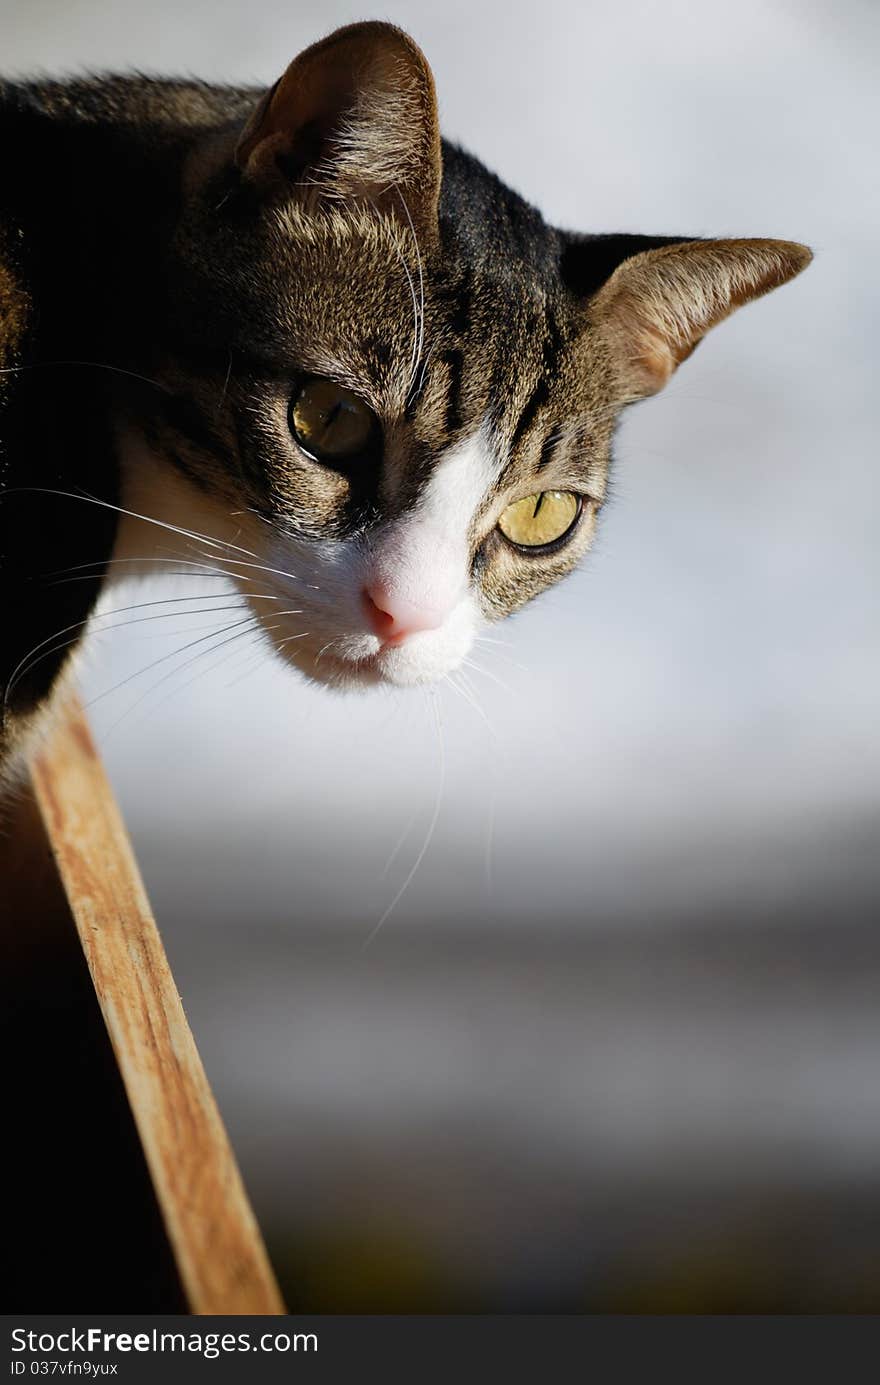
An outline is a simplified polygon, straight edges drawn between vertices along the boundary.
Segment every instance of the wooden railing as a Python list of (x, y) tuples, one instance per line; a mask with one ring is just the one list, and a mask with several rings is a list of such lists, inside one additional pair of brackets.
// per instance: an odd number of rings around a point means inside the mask
[(187, 1306), (193, 1314), (282, 1314), (285, 1310), (251, 1206), (178, 994), (125, 827), (81, 706), (71, 699), (31, 759), (29, 768), (34, 798), (52, 854), (32, 855), (25, 870), (14, 842), (6, 844), (7, 897), (17, 896), (16, 927), (35, 925), (47, 882), (38, 879), (41, 870), (57, 873), (81, 945), (128, 1100)]

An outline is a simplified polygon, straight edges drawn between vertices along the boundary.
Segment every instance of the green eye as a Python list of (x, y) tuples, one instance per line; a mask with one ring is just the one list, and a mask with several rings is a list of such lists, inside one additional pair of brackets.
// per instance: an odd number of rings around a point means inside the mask
[(289, 413), (291, 429), (296, 440), (303, 449), (317, 460), (333, 462), (352, 458), (367, 451), (374, 439), (378, 424), (377, 416), (355, 393), (329, 380), (315, 378), (306, 381), (292, 400)]
[(518, 548), (537, 549), (552, 545), (567, 535), (573, 529), (581, 511), (581, 499), (573, 492), (557, 491), (547, 491), (520, 499), (506, 508), (498, 522), (498, 526), (504, 536)]

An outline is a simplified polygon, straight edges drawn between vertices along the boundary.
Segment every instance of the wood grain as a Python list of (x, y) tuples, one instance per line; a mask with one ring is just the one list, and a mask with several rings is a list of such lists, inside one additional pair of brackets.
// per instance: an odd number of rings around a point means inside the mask
[(31, 759), (30, 772), (36, 796), (126, 1090), (190, 1309), (195, 1314), (283, 1314), (285, 1309), (224, 1128), (184, 1013), (119, 810), (80, 706), (71, 700), (48, 738)]

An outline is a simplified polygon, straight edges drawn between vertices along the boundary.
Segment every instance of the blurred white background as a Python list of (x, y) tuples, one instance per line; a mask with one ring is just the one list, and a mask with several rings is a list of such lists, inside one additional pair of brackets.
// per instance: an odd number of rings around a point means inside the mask
[[(195, 663), (164, 680), (173, 660), (115, 687), (174, 646), (132, 631), (94, 639), (85, 687), (202, 1051), (292, 1299), (327, 1307), (413, 1300), (457, 1305), (546, 1306), (600, 1302), (610, 1283), (658, 1283), (671, 1246), (698, 1245), (681, 1276), (711, 1282), (725, 1223), (758, 1227), (753, 1269), (730, 1271), (732, 1299), (778, 1251), (782, 1303), (819, 1301), (880, 1250), (843, 1230), (876, 1205), (880, 1133), (880, 942), (872, 931), (880, 881), (880, 792), (876, 397), (880, 196), (876, 171), (880, 8), (868, 2), (483, 3), (386, 0), (380, 13), (411, 31), (434, 66), (445, 134), (463, 143), (560, 225), (587, 230), (784, 237), (809, 242), (817, 258), (803, 278), (719, 327), (660, 397), (629, 412), (618, 438), (615, 496), (586, 569), (497, 632), (510, 645), (481, 647), (470, 677), (479, 712), (447, 686), (437, 692), (442, 747), (428, 694), (380, 694), (354, 701), (309, 688), (267, 662)], [(6, 74), (128, 68), (268, 84), (299, 49), (337, 24), (373, 15), (356, 5), (102, 0), (3, 2), (1, 65)], [(436, 814), (436, 828), (409, 886), (368, 949), (362, 945), (411, 872)]]

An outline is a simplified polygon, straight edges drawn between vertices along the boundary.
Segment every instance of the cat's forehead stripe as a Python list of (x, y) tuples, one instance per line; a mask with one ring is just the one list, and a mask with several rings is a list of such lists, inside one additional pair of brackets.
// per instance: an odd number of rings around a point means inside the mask
[(540, 410), (550, 401), (551, 393), (549, 382), (556, 377), (559, 358), (563, 347), (563, 335), (558, 322), (552, 311), (548, 307), (544, 322), (544, 336), (541, 349), (541, 357), (538, 377), (517, 422), (514, 432), (511, 446), (514, 450), (533, 425)]
[(447, 368), (447, 389), (444, 424), (447, 436), (452, 436), (463, 427), (462, 387), (464, 368), (464, 352), (459, 349), (451, 349), (443, 353), (442, 359)]
[(552, 429), (543, 440), (538, 460), (535, 468), (536, 474), (539, 474), (552, 464), (560, 441), (559, 429)]

